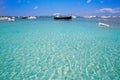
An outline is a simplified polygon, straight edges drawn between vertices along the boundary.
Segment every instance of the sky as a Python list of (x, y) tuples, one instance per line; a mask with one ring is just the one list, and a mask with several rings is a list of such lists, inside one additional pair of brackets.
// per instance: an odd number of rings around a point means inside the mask
[(47, 16), (51, 15), (55, 13), (61, 13), (63, 15), (74, 15), (85, 16), (94, 15), (98, 16), (103, 15), (120, 15), (120, 0), (0, 0), (0, 16), (27, 16), (31, 15), (38, 16)]

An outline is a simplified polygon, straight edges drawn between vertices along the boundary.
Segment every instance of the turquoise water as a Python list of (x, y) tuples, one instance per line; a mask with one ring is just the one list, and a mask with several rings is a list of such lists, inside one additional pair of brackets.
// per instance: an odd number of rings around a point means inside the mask
[[(0, 80), (120, 80), (120, 19), (89, 19), (77, 18), (72, 20), (66, 21), (68, 20), (55, 20), (54, 21), (52, 17), (42, 17), (35, 20), (27, 20), (18, 19), (14, 22), (0, 21)], [(108, 28), (98, 26), (98, 22), (104, 22), (110, 24), (110, 27)]]

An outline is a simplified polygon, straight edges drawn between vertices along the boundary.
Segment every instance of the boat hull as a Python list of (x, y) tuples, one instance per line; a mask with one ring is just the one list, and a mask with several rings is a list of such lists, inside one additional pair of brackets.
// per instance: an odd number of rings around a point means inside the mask
[(55, 20), (59, 20), (63, 19), (64, 20), (68, 20), (72, 19), (72, 16), (67, 16), (69, 17), (54, 17)]

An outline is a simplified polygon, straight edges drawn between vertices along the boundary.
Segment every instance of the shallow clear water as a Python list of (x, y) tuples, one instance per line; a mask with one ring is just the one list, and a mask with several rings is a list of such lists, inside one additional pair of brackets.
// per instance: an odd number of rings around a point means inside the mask
[[(106, 20), (98, 19), (88, 19), (78, 18), (71, 20), (67, 21), (63, 20), (57, 20), (57, 21), (50, 17), (44, 17), (34, 20), (26, 20), (18, 19), (14, 22), (0, 21), (0, 80), (54, 80), (120, 80), (120, 19), (104, 19)], [(105, 22), (111, 25), (109, 26), (111, 27), (107, 28), (98, 26), (98, 22)]]

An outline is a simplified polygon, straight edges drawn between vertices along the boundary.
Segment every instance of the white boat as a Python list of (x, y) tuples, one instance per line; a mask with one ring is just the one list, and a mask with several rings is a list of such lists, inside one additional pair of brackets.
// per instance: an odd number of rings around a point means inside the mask
[(89, 19), (93, 17), (90, 16), (84, 16), (82, 17)]
[(98, 26), (99, 25), (100, 26), (107, 27), (111, 26), (108, 24), (99, 22)]
[(100, 16), (100, 18), (106, 19), (111, 18), (111, 16)]
[(97, 17), (95, 16), (83, 16), (84, 18), (88, 18), (88, 19)]
[(9, 23), (10, 22), (14, 22), (15, 20), (15, 18), (8, 18)]
[(7, 20), (9, 18), (7, 17), (0, 17), (0, 20)]
[(76, 18), (78, 16), (72, 16), (72, 18)]
[(36, 19), (36, 16), (29, 16), (28, 19)]
[(112, 16), (113, 18), (117, 18), (117, 16)]

